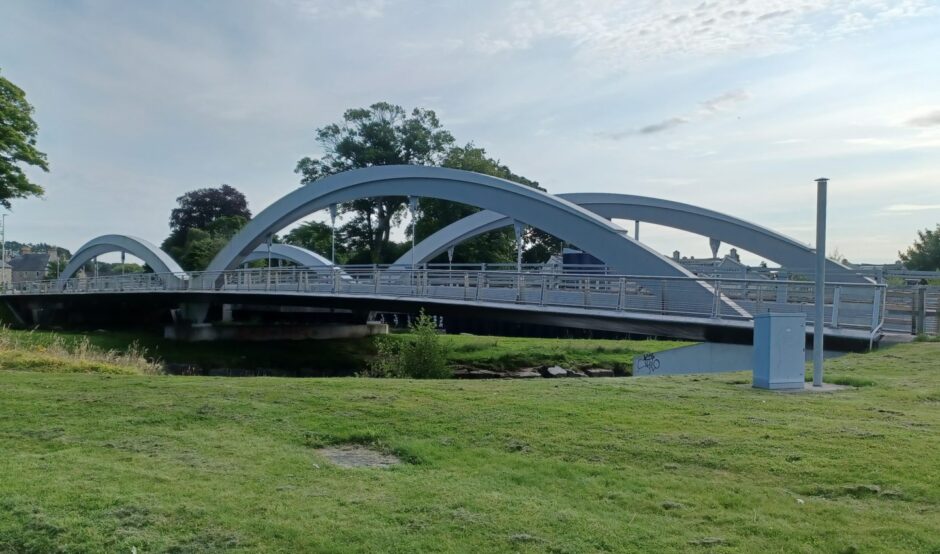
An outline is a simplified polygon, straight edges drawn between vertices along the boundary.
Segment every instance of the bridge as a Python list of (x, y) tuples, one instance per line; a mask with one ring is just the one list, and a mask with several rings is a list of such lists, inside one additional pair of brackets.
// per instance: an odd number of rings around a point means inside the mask
[[(413, 313), (422, 308), (434, 314), (522, 322), (539, 325), (705, 340), (748, 340), (755, 314), (770, 312), (803, 312), (812, 327), (814, 284), (803, 280), (734, 279), (698, 275), (633, 237), (610, 219), (625, 218), (670, 226), (703, 235), (716, 250), (723, 241), (789, 267), (809, 267), (816, 252), (798, 241), (742, 219), (682, 203), (631, 195), (578, 193), (559, 196), (486, 175), (442, 168), (413, 166), (382, 166), (340, 173), (289, 193), (255, 216), (215, 257), (204, 272), (184, 272), (172, 258), (149, 241), (131, 235), (109, 234), (94, 238), (78, 249), (58, 280), (19, 283), (0, 291), (0, 298), (23, 323), (35, 324), (50, 316), (109, 309), (125, 311), (174, 309), (178, 319), (199, 324), (212, 318), (213, 308), (224, 304), (296, 306), (360, 314), (379, 312)], [(382, 266), (336, 266), (320, 254), (294, 246), (269, 243), (273, 234), (314, 212), (357, 199), (392, 195), (437, 198), (476, 206), (483, 210), (437, 231), (393, 264)], [(514, 226), (519, 236), (524, 225), (543, 230), (601, 260), (603, 265), (521, 264), (458, 265), (429, 263), (434, 257), (468, 239), (504, 226)], [(869, 345), (880, 338), (884, 318), (885, 288), (831, 260), (823, 331), (834, 338)], [(79, 278), (75, 276), (85, 264), (108, 252), (126, 252), (143, 260), (154, 273)], [(249, 268), (245, 264), (262, 259), (286, 261), (288, 267)]]

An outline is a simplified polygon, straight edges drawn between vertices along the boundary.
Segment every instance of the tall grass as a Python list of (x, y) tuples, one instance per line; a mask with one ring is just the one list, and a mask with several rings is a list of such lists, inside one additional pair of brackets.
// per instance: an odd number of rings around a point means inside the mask
[(24, 333), (10, 330), (6, 327), (0, 327), (0, 369), (9, 369), (51, 372), (76, 373), (156, 374), (162, 373), (162, 362), (147, 357), (147, 350), (134, 340), (125, 350), (104, 350), (93, 345), (87, 336), (71, 341), (53, 333), (36, 336), (31, 332)]

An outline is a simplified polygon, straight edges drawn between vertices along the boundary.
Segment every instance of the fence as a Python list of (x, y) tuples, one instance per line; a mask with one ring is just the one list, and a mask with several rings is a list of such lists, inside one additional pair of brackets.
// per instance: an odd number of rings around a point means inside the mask
[[(415, 269), (383, 266), (348, 266), (333, 268), (258, 268), (233, 270), (215, 273), (200, 272), (188, 274), (133, 274), (94, 278), (18, 283), (3, 290), (2, 294), (87, 294), (186, 291), (336, 295), (437, 299), (441, 301), (520, 305), (550, 309), (575, 309), (626, 312), (656, 316), (737, 320), (749, 320), (759, 313), (805, 313), (809, 324), (814, 320), (814, 283), (802, 281), (747, 280), (743, 279), (614, 275), (602, 273), (600, 267), (579, 273), (546, 270), (546, 266), (525, 266), (522, 272), (456, 265)], [(862, 330), (874, 334), (881, 330), (887, 305), (884, 285), (848, 283), (827, 283), (826, 288), (825, 325), (830, 328)]]

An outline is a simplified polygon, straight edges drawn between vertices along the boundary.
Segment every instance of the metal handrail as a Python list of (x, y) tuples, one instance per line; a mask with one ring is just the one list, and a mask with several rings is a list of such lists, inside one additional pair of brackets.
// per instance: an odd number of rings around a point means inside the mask
[[(561, 272), (534, 272), (496, 269), (488, 270), (453, 269), (442, 267), (407, 268), (399, 266), (362, 265), (358, 266), (248, 268), (214, 272), (133, 274), (71, 279), (64, 281), (47, 280), (19, 283), (0, 290), (0, 295), (18, 295), (171, 292), (184, 291), (295, 294), (367, 295), (403, 298), (431, 298), (465, 302), (492, 303), (643, 313), (713, 319), (748, 320), (755, 314), (769, 311), (802, 312), (812, 321), (814, 283), (805, 281), (675, 276), (659, 276)], [(885, 284), (831, 282), (826, 284), (827, 325), (876, 331), (884, 324)], [(838, 314), (836, 322), (831, 321), (833, 314)]]

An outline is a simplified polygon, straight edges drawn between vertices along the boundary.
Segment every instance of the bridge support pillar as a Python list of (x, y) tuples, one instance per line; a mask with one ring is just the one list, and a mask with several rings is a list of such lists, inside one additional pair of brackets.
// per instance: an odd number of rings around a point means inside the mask
[(191, 323), (204, 323), (207, 318), (210, 305), (206, 302), (199, 302), (187, 303), (189, 302), (180, 304), (179, 314), (180, 318), (186, 322)]
[(232, 304), (222, 304), (222, 322), (227, 323), (231, 323), (233, 320), (233, 313)]

